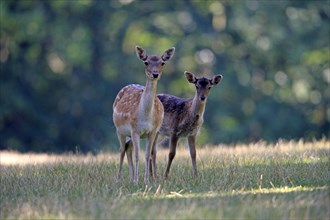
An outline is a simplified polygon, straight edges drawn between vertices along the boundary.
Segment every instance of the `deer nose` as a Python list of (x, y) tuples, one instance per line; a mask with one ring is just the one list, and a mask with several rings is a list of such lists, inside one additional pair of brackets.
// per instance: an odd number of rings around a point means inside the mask
[(158, 73), (154, 73), (152, 74), (153, 78), (158, 78), (159, 74)]
[(201, 101), (204, 101), (206, 98), (203, 94), (200, 98)]

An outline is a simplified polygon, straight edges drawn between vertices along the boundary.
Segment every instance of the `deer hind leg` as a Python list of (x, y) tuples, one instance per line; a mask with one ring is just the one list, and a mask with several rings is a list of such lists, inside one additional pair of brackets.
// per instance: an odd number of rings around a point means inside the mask
[(172, 136), (170, 139), (170, 145), (169, 158), (167, 166), (165, 173), (165, 179), (167, 179), (169, 174), (170, 168), (173, 160), (176, 154), (176, 148), (178, 140), (179, 139), (175, 136)]
[(136, 185), (138, 182), (138, 169), (139, 161), (140, 143), (140, 136), (136, 133), (132, 131), (131, 134), (131, 139), (133, 144), (134, 152), (134, 159), (135, 159), (133, 175), (133, 181)]
[(130, 180), (133, 181), (134, 177), (133, 160), (132, 158), (133, 154), (132, 156), (133, 150), (133, 144), (131, 139), (127, 141), (125, 147), (126, 154), (128, 162), (129, 168), (129, 172)]
[(197, 173), (196, 158), (196, 151), (195, 142), (196, 136), (189, 136), (188, 138), (188, 142), (190, 153), (191, 158), (192, 162), (193, 174), (194, 177), (197, 177)]
[(120, 159), (119, 166), (118, 175), (118, 179), (121, 179), (121, 176), (123, 161), (125, 153), (125, 140), (126, 136), (124, 135), (122, 135), (117, 132), (118, 139), (120, 143)]

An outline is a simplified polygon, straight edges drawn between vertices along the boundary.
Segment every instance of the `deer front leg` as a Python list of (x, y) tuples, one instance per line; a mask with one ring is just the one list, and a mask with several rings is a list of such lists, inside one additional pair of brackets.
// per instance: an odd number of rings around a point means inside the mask
[(154, 143), (157, 133), (158, 132), (150, 132), (148, 135), (146, 148), (145, 157), (145, 165), (146, 163), (145, 170), (145, 176), (144, 178), (145, 184), (148, 184), (149, 178), (149, 168), (151, 164), (150, 161), (151, 163), (152, 157), (151, 159), (151, 154)]
[(133, 175), (133, 181), (136, 185), (138, 182), (138, 169), (139, 161), (140, 143), (140, 137), (136, 132), (132, 131), (131, 135), (131, 139), (133, 144), (134, 152), (134, 157), (135, 161)]
[(197, 173), (196, 158), (196, 153), (195, 142), (196, 136), (189, 136), (188, 138), (188, 142), (190, 153), (191, 158), (192, 162), (193, 174), (194, 177), (197, 177)]
[(169, 158), (167, 166), (165, 173), (165, 179), (169, 178), (168, 177), (168, 176), (172, 162), (175, 156), (176, 152), (176, 148), (178, 140), (178, 138), (174, 135), (170, 137), (170, 145)]
[(120, 144), (120, 159), (119, 166), (118, 175), (118, 179), (121, 179), (121, 176), (123, 161), (125, 153), (125, 137), (126, 139), (125, 135), (122, 135), (117, 132), (118, 139)]
[(157, 141), (159, 132), (157, 132), (154, 142), (152, 146), (151, 156), (152, 160), (151, 158), (150, 173), (150, 174), (155, 180), (157, 177), (157, 169), (156, 165), (157, 149)]

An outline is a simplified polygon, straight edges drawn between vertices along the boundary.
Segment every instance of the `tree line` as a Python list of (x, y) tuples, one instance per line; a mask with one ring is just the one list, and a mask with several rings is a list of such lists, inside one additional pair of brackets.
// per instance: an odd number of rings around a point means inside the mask
[(136, 44), (157, 55), (169, 47), (176, 46), (176, 52), (172, 60), (164, 68), (164, 73), (158, 84), (158, 93), (168, 93), (182, 97), (193, 97), (195, 88), (184, 79), (183, 72), (187, 70), (202, 76), (222, 74), (224, 78), (219, 86), (213, 88), (206, 107), (204, 126), (198, 138), (198, 145), (226, 143), (248, 142), (261, 140), (294, 139), (329, 138), (330, 111), (329, 107), (330, 87), (329, 23), (330, 9), (329, 1), (220, 1), (206, 0), (152, 1), (124, 0), (95, 1), (91, 0), (65, 1), (24, 0), (20, 1), (6, 0), (0, 2), (1, 29), (0, 34), (0, 62), (1, 66), (0, 81), (0, 149), (9, 149), (22, 151), (55, 152), (73, 151), (92, 152), (119, 149), (112, 117), (112, 106), (115, 96), (122, 87), (131, 83), (145, 84), (144, 66), (136, 57), (134, 50)]

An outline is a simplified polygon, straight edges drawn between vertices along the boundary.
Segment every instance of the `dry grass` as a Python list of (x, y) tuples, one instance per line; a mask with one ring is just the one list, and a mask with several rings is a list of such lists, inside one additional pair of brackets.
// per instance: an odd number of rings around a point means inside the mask
[[(140, 185), (134, 185), (128, 181), (128, 169), (126, 163), (124, 169), (124, 179), (118, 183), (116, 176), (118, 161), (118, 154), (102, 153), (95, 156), (91, 155), (70, 154), (64, 155), (32, 154), (21, 154), (14, 152), (0, 152), (1, 172), (0, 219), (10, 219), (61, 218), (65, 219), (80, 218), (147, 218), (151, 219), (158, 218), (168, 219), (181, 218), (187, 219), (224, 218), (242, 218), (246, 219), (269, 218), (329, 219), (330, 213), (330, 203), (329, 199), (330, 179), (329, 161), (330, 155), (330, 140), (320, 140), (308, 143), (302, 141), (296, 142), (285, 142), (281, 141), (272, 145), (261, 142), (247, 145), (227, 146), (207, 146), (198, 150), (198, 161), (199, 175), (198, 179), (192, 179), (191, 164), (188, 151), (184, 146), (180, 146), (172, 166), (169, 180), (165, 182), (161, 179), (154, 180), (147, 187), (140, 181)], [(167, 150), (158, 150), (158, 173), (164, 173), (167, 159)], [(144, 161), (141, 153), (140, 178), (142, 180)]]

